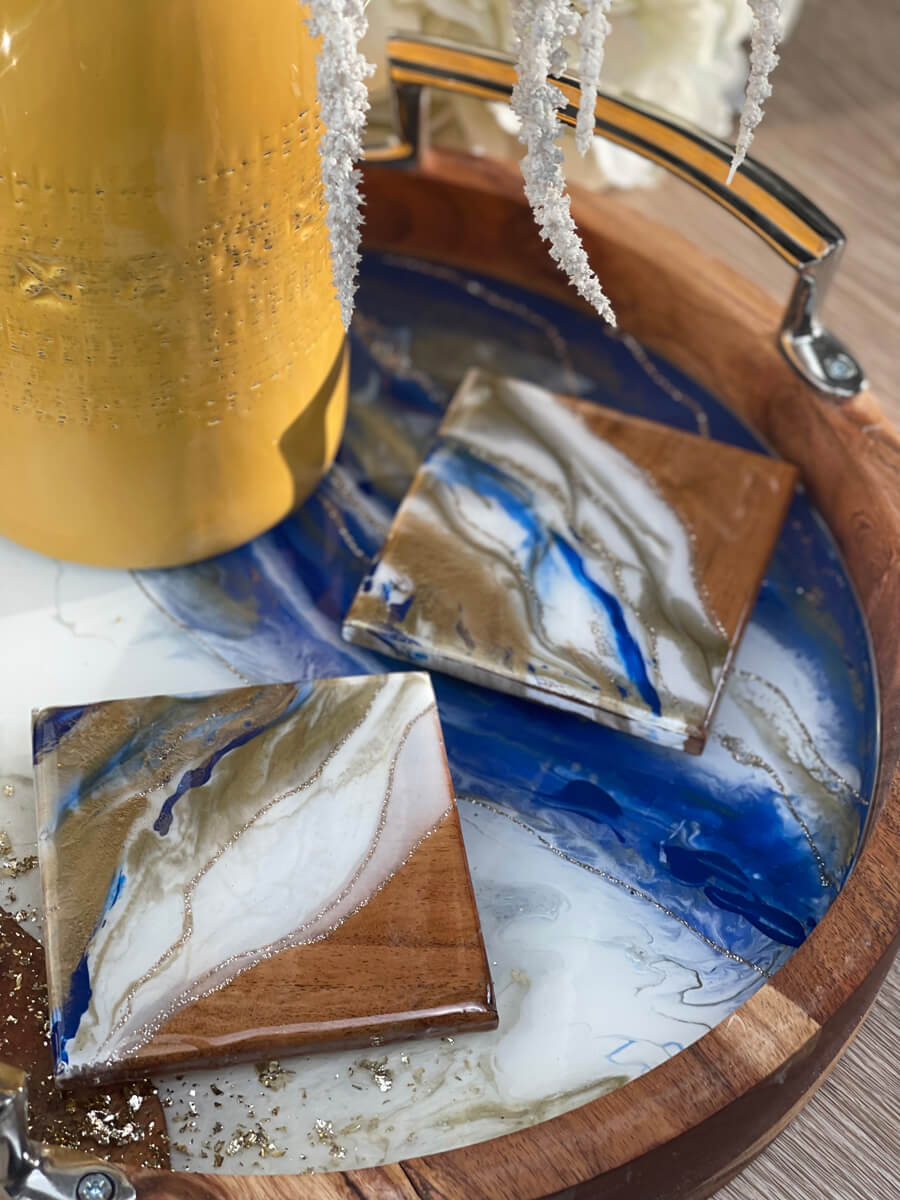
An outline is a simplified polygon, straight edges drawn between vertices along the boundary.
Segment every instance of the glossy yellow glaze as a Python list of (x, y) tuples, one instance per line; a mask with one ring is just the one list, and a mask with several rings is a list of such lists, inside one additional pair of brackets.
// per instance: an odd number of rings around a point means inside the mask
[(0, 533), (55, 556), (108, 565), (165, 565), (200, 558), (239, 544), (275, 523), (308, 493), (332, 460), (341, 436), (346, 400), (344, 337), (333, 292), (319, 159), (314, 50), (297, 0), (6, 0), (0, 20)]

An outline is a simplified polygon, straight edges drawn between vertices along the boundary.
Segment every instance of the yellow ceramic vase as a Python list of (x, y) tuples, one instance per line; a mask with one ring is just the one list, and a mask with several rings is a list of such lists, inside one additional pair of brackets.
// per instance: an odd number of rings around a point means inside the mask
[(295, 0), (8, 0), (0, 11), (0, 269), (0, 534), (54, 556), (102, 565), (163, 566), (202, 558), (240, 544), (279, 521), (314, 488), (336, 452), (347, 406), (345, 340), (333, 291), (318, 151), (319, 125), (315, 95), (314, 44)]

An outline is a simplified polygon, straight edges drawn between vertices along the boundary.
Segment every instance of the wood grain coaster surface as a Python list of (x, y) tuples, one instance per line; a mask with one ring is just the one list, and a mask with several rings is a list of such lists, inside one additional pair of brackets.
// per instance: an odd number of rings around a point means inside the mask
[(302, 1053), (323, 1046), (364, 1047), (403, 1037), (426, 1036), (463, 1029), (494, 1028), (497, 1018), (464, 851), (458, 814), (455, 807), (387, 885), (369, 902), (326, 938), (310, 945), (289, 948), (247, 970), (228, 986), (183, 1008), (133, 1055), (135, 1073), (212, 1061), (222, 1062), (252, 1059), (268, 1052)]
[(657, 423), (630, 416), (589, 403), (568, 400), (595, 434), (617, 447), (648, 474), (694, 535), (694, 565), (710, 606), (732, 642), (732, 653), (758, 594), (760, 583), (785, 517), (799, 475), (791, 464), (722, 443), (666, 428)]

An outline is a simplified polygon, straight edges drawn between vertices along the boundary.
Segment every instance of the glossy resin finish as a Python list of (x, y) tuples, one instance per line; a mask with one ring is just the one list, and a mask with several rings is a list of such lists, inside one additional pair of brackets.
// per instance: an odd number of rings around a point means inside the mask
[(343, 627), (348, 640), (494, 688), (575, 712), (665, 745), (700, 752), (712, 710), (791, 498), (797, 472), (785, 463), (554, 394), (525, 382), (474, 371), (467, 376), (441, 424), (438, 443), (419, 469), (374, 566), (363, 582)]
[(431, 685), (426, 674), (396, 674), (242, 689), (203, 697), (138, 699), (43, 711), (35, 719), (35, 766), (53, 1040), (59, 1081), (111, 1076), (179, 1064), (195, 1065), (332, 1043), (364, 1046), (387, 1038), (494, 1025), (491, 989)]
[[(878, 749), (878, 709), (866, 630), (848, 578), (826, 529), (801, 490), (792, 502), (701, 756), (685, 755), (568, 714), (437, 674), (433, 678), (500, 1017), (497, 1030), (283, 1059), (277, 1085), (261, 1082), (253, 1063), (157, 1077), (178, 1170), (237, 1172), (331, 1170), (426, 1154), (519, 1129), (577, 1107), (662, 1064), (734, 1012), (788, 958), (827, 911), (853, 865), (873, 788)], [(150, 573), (94, 572), (42, 559), (0, 541), (0, 782), (5, 826), (19, 855), (34, 851), (28, 707), (97, 698), (208, 690), (252, 682), (385, 672), (397, 662), (340, 640), (340, 625), (467, 369), (477, 366), (758, 452), (765, 447), (726, 406), (630, 339), (605, 331), (590, 317), (521, 289), (409, 260), (366, 256), (352, 346), (353, 394), (347, 437), (329, 478), (298, 515), (239, 551), (183, 570)], [(30, 901), (34, 872), (15, 880), (16, 907)], [(262, 1127), (276, 1149), (235, 1135)]]

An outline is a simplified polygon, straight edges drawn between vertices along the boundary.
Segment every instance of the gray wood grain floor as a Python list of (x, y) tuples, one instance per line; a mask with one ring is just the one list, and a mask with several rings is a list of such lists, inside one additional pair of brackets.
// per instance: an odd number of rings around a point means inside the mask
[(717, 1194), (714, 1200), (893, 1200), (900, 1195), (900, 1038), (897, 1033), (900, 1016), (900, 964), (898, 960), (855, 1042), (807, 1107), (745, 1171)]

